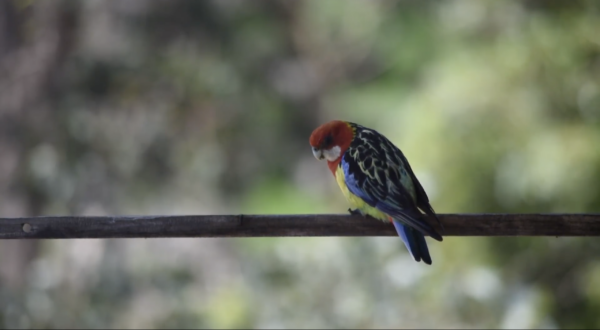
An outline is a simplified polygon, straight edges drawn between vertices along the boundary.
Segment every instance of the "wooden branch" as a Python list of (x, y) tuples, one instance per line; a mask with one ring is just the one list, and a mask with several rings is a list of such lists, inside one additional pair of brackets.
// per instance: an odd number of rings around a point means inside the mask
[[(361, 217), (342, 214), (324, 214), (320, 215), (200, 215), (178, 216), (93, 216), (86, 217), (67, 216), (16, 218), (0, 218), (0, 239), (58, 239), (89, 238), (141, 238), (164, 237), (261, 237), (294, 236), (397, 236), (394, 227), (389, 223)], [(600, 236), (600, 214), (440, 214), (439, 217), (445, 228), (444, 236)]]

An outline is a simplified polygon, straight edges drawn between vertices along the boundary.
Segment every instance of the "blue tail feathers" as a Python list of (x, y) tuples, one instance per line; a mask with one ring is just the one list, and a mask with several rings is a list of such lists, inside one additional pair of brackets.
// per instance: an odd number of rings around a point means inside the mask
[(431, 257), (428, 250), (424, 235), (418, 231), (404, 225), (397, 220), (393, 220), (393, 223), (399, 236), (401, 237), (406, 247), (412, 256), (417, 262), (423, 260), (426, 264), (431, 265), (432, 263)]

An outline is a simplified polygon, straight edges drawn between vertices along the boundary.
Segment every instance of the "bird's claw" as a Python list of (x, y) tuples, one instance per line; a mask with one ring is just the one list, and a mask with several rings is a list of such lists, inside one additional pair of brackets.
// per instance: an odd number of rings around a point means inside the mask
[(361, 213), (358, 209), (353, 210), (349, 208), (348, 210), (351, 215), (358, 215), (368, 219), (377, 220), (376, 218), (375, 218), (370, 215)]

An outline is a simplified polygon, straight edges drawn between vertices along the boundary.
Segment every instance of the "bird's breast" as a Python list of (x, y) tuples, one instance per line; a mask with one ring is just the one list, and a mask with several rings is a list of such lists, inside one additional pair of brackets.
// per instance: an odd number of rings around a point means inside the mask
[(363, 199), (357, 196), (350, 191), (345, 182), (345, 178), (344, 171), (342, 167), (337, 167), (334, 173), (337, 182), (344, 196), (350, 205), (352, 209), (357, 209), (361, 211), (364, 215), (369, 215), (377, 219), (384, 221), (388, 221), (389, 216), (375, 208), (366, 203)]

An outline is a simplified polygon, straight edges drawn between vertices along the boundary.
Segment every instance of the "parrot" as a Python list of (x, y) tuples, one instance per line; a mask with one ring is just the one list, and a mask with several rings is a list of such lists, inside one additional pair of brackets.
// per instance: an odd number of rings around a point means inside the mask
[(325, 159), (330, 170), (350, 206), (348, 213), (392, 223), (412, 258), (417, 262), (421, 261), (430, 266), (432, 261), (425, 238), (425, 234), (439, 242), (443, 241), (442, 235), (429, 223), (424, 220), (424, 214), (435, 218), (443, 233), (444, 228), (431, 205), (428, 196), (415, 175), (402, 151), (376, 130), (349, 121), (333, 120), (316, 127), (311, 134), (309, 140), (314, 157), (319, 161)]

